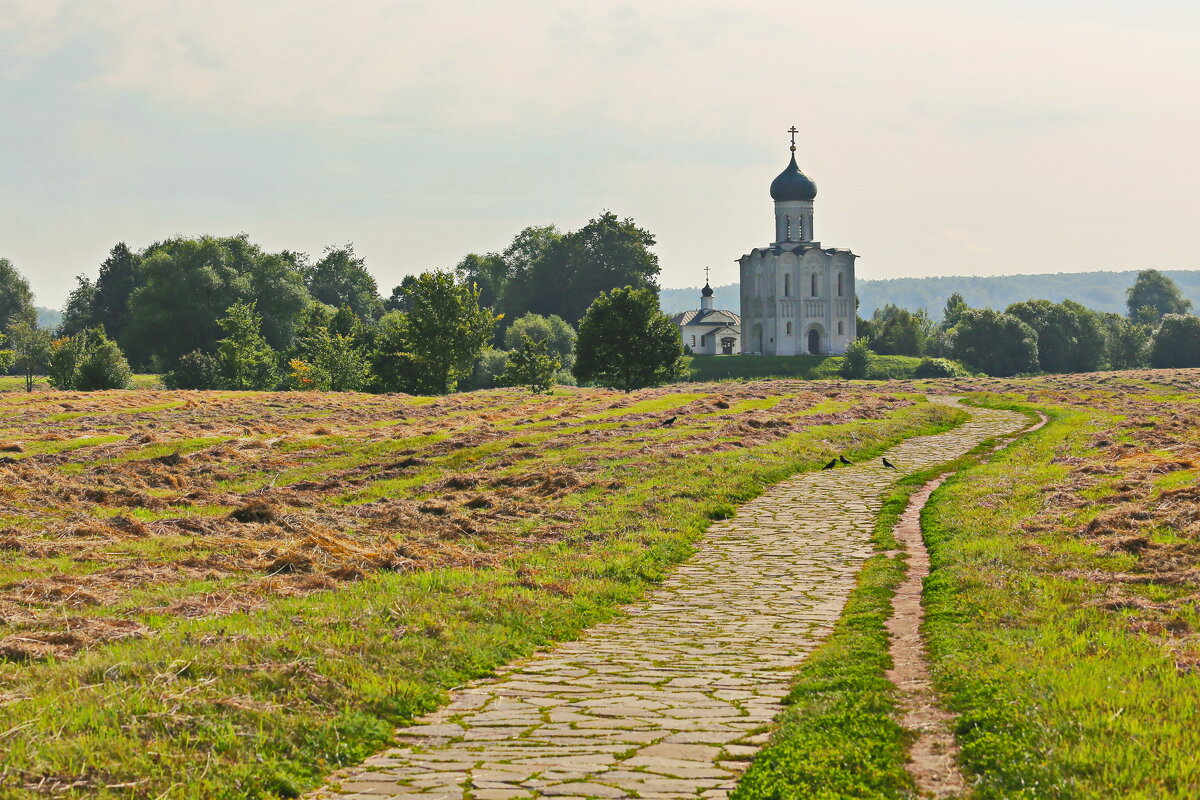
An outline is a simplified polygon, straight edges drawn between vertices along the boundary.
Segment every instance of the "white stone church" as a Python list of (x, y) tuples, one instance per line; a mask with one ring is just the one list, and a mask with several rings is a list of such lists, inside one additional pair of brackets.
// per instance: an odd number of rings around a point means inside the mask
[(741, 326), (741, 353), (763, 355), (842, 354), (856, 337), (855, 256), (849, 249), (826, 248), (814, 239), (813, 204), (817, 191), (815, 183), (801, 171), (795, 161), (794, 127), (791, 163), (771, 184), (770, 191), (775, 207), (775, 241), (767, 247), (757, 248), (740, 258)]

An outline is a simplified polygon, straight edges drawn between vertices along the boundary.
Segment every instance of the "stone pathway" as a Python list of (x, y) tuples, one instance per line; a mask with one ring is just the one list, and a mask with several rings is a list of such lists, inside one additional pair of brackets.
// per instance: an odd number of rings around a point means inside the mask
[[(872, 463), (796, 475), (739, 508), (736, 518), (712, 524), (692, 558), (680, 565), (662, 585), (618, 620), (589, 629), (582, 637), (509, 666), (497, 676), (454, 692), (451, 704), (399, 732), (402, 744), (341, 773), (312, 797), (348, 800), (516, 800), (520, 798), (726, 798), (767, 735), (799, 663), (825, 638), (839, 615), (862, 562), (873, 552), (870, 536), (882, 497), (896, 477), (876, 459)], [(1026, 418), (1012, 412), (970, 409), (973, 419), (953, 431), (904, 441), (886, 454), (904, 473), (958, 457), (989, 436), (1013, 433), (1026, 425)]]

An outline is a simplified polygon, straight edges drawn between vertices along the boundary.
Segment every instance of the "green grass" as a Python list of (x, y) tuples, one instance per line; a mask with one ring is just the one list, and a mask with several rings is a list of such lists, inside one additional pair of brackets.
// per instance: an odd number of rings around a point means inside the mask
[[(161, 376), (154, 374), (133, 374), (131, 389), (162, 389)], [(26, 388), (25, 378), (20, 376), (5, 375), (0, 377), (0, 392), (24, 392)], [(45, 376), (35, 376), (34, 391), (47, 391), (52, 389)]]
[[(896, 720), (895, 688), (885, 674), (892, 667), (886, 623), (892, 613), (892, 598), (907, 573), (906, 557), (877, 553), (865, 562), (841, 616), (829, 638), (804, 661), (785, 703), (787, 708), (769, 745), (757, 755), (733, 795), (733, 800), (837, 800), (844, 798), (900, 799), (914, 797), (915, 787), (905, 767), (911, 736)], [(936, 476), (965, 468), (993, 449), (996, 442), (989, 439), (954, 461), (904, 476), (884, 500), (871, 539), (879, 552), (898, 548), (893, 532), (912, 495)]]
[[(1019, 526), (1040, 510), (1045, 489), (1060, 483), (1067, 468), (1051, 462), (1057, 455), (1082, 452), (1100, 422), (1096, 414), (1078, 410), (1050, 410), (1051, 424), (1014, 445), (995, 460), (958, 474), (937, 492), (923, 516), (934, 570), (926, 585), (927, 637), (936, 684), (949, 706), (960, 715), (957, 726), (963, 764), (977, 787), (974, 798), (1190, 798), (1200, 796), (1200, 730), (1200, 679), (1177, 669), (1171, 651), (1155, 638), (1130, 631), (1123, 616), (1097, 606), (1104, 587), (1057, 574), (1064, 567), (1114, 571), (1127, 564), (1129, 556), (1114, 556), (1078, 541), (1070, 524), (1033, 537)], [(1147, 596), (1175, 596), (1179, 590), (1146, 586)], [(1182, 612), (1194, 625), (1195, 612)]]
[[(837, 356), (763, 356), (739, 355), (735, 356), (692, 356), (684, 360), (689, 374), (686, 380), (699, 382), (740, 379), (785, 378), (814, 379), (837, 378), (844, 358)], [(873, 356), (868, 379), (910, 378), (922, 359), (906, 356)]]
[[(20, 698), (3, 706), (6, 753), (0, 779), (0, 799), (36, 796), (21, 784), (42, 779), (84, 782), (64, 796), (172, 798), (244, 798), (292, 796), (316, 784), (337, 765), (356, 761), (388, 743), (394, 726), (442, 703), (448, 689), (614, 615), (619, 605), (637, 598), (691, 552), (692, 544), (710, 522), (794, 472), (820, 467), (832, 449), (867, 459), (903, 438), (945, 430), (962, 412), (927, 403), (901, 408), (884, 419), (813, 428), (762, 446), (712, 454), (700, 469), (689, 459), (674, 460), (608, 496), (605, 504), (580, 505), (581, 517), (561, 542), (517, 555), (497, 569), (444, 569), (405, 574), (377, 573), (335, 591), (273, 601), (263, 611), (187, 621), (144, 610), (140, 620), (154, 630), (150, 637), (94, 648), (73, 661), (18, 665), (0, 663), (6, 689)], [(106, 789), (104, 785), (130, 783), (134, 789)]]

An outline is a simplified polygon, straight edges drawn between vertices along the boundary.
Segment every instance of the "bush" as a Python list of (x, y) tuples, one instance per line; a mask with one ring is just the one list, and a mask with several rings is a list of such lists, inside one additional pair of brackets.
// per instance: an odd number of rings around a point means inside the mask
[(1162, 317), (1161, 324), (1154, 336), (1150, 346), (1149, 360), (1152, 367), (1159, 368), (1175, 368), (1200, 366), (1200, 317), (1183, 314), (1168, 314)]
[(580, 324), (576, 347), (576, 362), (572, 372), (581, 383), (594, 383), (626, 391), (659, 385), (682, 375), (683, 348), (678, 329), (661, 310), (656, 292), (648, 288), (624, 287), (601, 293), (587, 310)]
[(471, 374), (463, 383), (461, 388), (468, 390), (490, 389), (505, 385), (504, 374), (507, 368), (510, 351), (491, 348), (485, 348), (474, 366)]
[(127, 360), (117, 344), (106, 336), (102, 328), (86, 329), (75, 336), (61, 338), (52, 344), (48, 370), (51, 385), (60, 390), (90, 391), (128, 388), (132, 379), (132, 371)]
[(951, 348), (954, 358), (990, 376), (1007, 377), (1023, 373), (1035, 373), (1039, 366), (1039, 352), (1036, 332), (1029, 325), (1012, 315), (989, 309), (968, 309), (962, 313), (951, 334)]
[(862, 379), (866, 378), (870, 367), (872, 354), (865, 338), (859, 338), (850, 344), (844, 356), (840, 369), (841, 377), (849, 379)]
[(162, 379), (163, 383), (168, 389), (187, 390), (203, 390), (215, 388), (216, 384), (216, 367), (215, 360), (210, 356), (198, 350), (187, 353), (179, 358), (175, 368), (163, 374)]
[(556, 375), (562, 367), (562, 363), (548, 342), (535, 340), (528, 334), (523, 334), (521, 344), (509, 354), (508, 363), (504, 376), (506, 381), (515, 386), (523, 386), (529, 389), (531, 393), (549, 393), (554, 386)]
[(924, 358), (913, 373), (913, 378), (941, 378), (964, 377), (969, 374), (950, 360), (942, 358)]

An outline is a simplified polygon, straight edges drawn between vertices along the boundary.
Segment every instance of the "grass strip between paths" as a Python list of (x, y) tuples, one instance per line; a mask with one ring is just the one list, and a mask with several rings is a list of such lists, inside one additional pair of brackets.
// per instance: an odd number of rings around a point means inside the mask
[[(885, 675), (892, 665), (886, 621), (892, 616), (892, 600), (906, 573), (906, 556), (885, 554), (899, 546), (892, 532), (914, 493), (934, 478), (966, 469), (992, 452), (999, 440), (987, 439), (956, 460), (903, 476), (885, 499), (871, 538), (879, 552), (864, 563), (846, 606), (830, 637), (810, 654), (799, 669), (796, 682), (784, 702), (788, 707), (770, 744), (758, 754), (732, 796), (732, 800), (835, 800), (841, 798), (914, 798), (916, 789), (905, 767), (912, 736), (897, 721), (896, 689)], [(1032, 416), (1028, 409), (1012, 408)]]
[(922, 402), (878, 420), (814, 428), (762, 446), (726, 452), (702, 460), (680, 459), (650, 482), (628, 486), (582, 520), (561, 543), (518, 556), (499, 569), (447, 569), (403, 574), (379, 573), (335, 591), (276, 601), (264, 611), (193, 620), (159, 619), (153, 636), (101, 646), (72, 661), (28, 665), (10, 696), (0, 698), (0, 744), (6, 750), (0, 770), (0, 799), (9, 800), (45, 795), (111, 798), (248, 798), (297, 796), (338, 766), (355, 762), (389, 744), (394, 727), (443, 703), (449, 689), (608, 618), (657, 583), (671, 566), (686, 558), (710, 521), (731, 516), (736, 506), (795, 473), (818, 468), (833, 450), (866, 460), (906, 438), (939, 432), (963, 421), (963, 411)]

